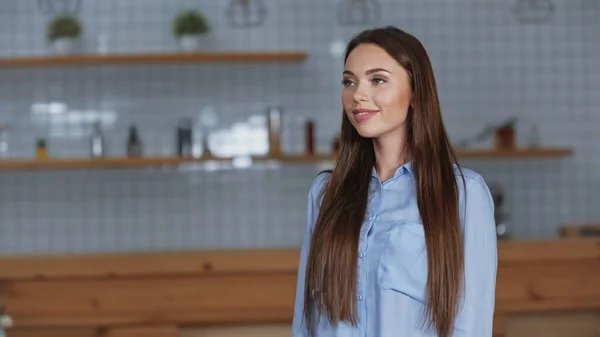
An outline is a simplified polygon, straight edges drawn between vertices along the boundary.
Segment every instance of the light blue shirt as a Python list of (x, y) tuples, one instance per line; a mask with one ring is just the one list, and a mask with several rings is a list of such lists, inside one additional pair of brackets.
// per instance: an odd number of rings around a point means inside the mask
[[(358, 327), (342, 322), (332, 327), (324, 314), (315, 330), (315, 337), (408, 337), (437, 336), (421, 324), (424, 309), (427, 274), (427, 261), (424, 232), (417, 205), (415, 185), (410, 163), (400, 166), (393, 178), (381, 183), (374, 169), (370, 185), (370, 194), (367, 213), (360, 235), (358, 251), (357, 289)], [(465, 202), (465, 189), (456, 169), (459, 189), (459, 208), (464, 245), (465, 284), (460, 310), (455, 323), (453, 337), (492, 337), (492, 332), (497, 264), (497, 242), (494, 215), (494, 206), (490, 191), (481, 175), (469, 169), (461, 168), (465, 178), (467, 197)], [(330, 174), (320, 174), (313, 180), (309, 194), (306, 232), (302, 244), (293, 321), (293, 337), (308, 336), (303, 318), (304, 292), (304, 278), (310, 240), (320, 206), (319, 194)]]

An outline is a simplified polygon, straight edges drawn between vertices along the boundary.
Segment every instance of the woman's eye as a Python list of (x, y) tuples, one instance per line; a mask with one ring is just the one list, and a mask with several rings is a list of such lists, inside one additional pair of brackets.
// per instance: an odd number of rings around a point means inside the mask
[(344, 78), (341, 82), (344, 87), (348, 87), (353, 84), (353, 82), (349, 80), (345, 79)]
[(373, 81), (374, 84), (381, 84), (385, 83), (385, 80), (380, 78), (374, 78)]

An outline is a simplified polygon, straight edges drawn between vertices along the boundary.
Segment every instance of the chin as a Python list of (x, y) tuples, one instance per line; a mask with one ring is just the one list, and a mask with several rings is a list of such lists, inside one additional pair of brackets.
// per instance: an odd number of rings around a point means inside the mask
[(359, 125), (359, 126), (355, 128), (357, 132), (361, 137), (368, 138), (376, 138), (380, 136), (383, 132), (378, 128), (370, 127), (366, 125)]

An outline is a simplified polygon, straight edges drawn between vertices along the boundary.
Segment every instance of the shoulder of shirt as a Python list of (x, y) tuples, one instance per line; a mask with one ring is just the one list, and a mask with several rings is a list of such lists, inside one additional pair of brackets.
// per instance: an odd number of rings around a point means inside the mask
[(461, 166), (459, 172), (458, 166), (455, 166), (455, 174), (457, 178), (461, 199), (464, 194), (463, 181), (461, 178), (461, 172), (465, 182), (464, 186), (467, 193), (475, 193), (475, 195), (484, 195), (488, 197), (493, 204), (493, 201), (490, 190), (485, 180), (482, 175), (475, 171)]
[(309, 192), (312, 199), (315, 200), (319, 197), (324, 190), (326, 185), (328, 183), (331, 176), (331, 172), (329, 171), (323, 171), (316, 175), (311, 184)]
[(471, 169), (461, 166), (459, 171), (459, 167), (455, 165), (455, 174), (460, 183), (463, 183), (460, 181), (461, 175), (461, 171), (464, 178), (465, 184), (467, 188), (471, 187), (482, 187), (486, 190), (488, 188), (486, 183), (482, 175), (475, 171)]

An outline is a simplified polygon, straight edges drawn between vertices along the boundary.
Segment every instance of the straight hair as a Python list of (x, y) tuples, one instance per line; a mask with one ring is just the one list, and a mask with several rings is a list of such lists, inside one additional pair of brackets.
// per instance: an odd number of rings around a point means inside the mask
[[(454, 164), (457, 160), (443, 122), (432, 65), (424, 47), (417, 38), (395, 27), (390, 26), (362, 31), (347, 44), (344, 62), (355, 48), (362, 44), (374, 44), (380, 46), (409, 73), (413, 95), (413, 103), (408, 111), (406, 149), (411, 158), (416, 187), (416, 198), (423, 225), (427, 252), (428, 272), (426, 288), (426, 309), (424, 313), (425, 322), (436, 331), (439, 337), (450, 337), (458, 311), (463, 281), (464, 258), (459, 211), (459, 195)], [(342, 113), (340, 144), (334, 168), (323, 191), (322, 202), (311, 239), (306, 271), (304, 301), (304, 316), (310, 336), (314, 333), (313, 319), (315, 307), (319, 318), (325, 314), (332, 325), (343, 320), (357, 326), (356, 291), (359, 235), (367, 210), (370, 178), (376, 160), (372, 139), (360, 136), (346, 115)]]

